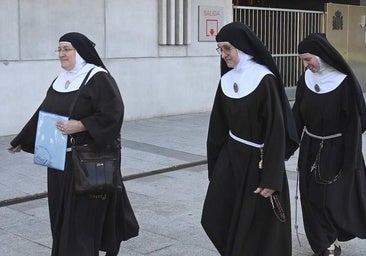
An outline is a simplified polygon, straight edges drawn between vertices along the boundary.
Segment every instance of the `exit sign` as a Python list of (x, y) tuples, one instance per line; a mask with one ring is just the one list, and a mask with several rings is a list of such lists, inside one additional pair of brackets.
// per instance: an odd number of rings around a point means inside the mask
[(224, 9), (223, 7), (211, 6), (199, 6), (199, 41), (215, 41), (215, 38), (219, 30), (223, 25), (223, 15)]

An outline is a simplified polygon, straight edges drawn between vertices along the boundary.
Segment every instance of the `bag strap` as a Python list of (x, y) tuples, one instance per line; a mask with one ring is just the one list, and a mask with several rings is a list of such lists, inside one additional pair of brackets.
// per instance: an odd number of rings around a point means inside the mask
[(86, 82), (87, 81), (89, 77), (91, 72), (92, 72), (94, 68), (93, 68), (91, 69), (90, 69), (82, 82), (72, 102), (70, 106), (69, 113), (69, 117), (71, 117), (73, 111), (78, 98), (80, 94), (81, 89), (85, 86)]

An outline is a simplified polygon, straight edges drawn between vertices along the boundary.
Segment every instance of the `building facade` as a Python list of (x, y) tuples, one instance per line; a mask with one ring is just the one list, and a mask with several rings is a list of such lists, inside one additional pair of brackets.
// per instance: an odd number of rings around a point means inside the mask
[(67, 32), (76, 31), (83, 33), (96, 43), (96, 47), (107, 67), (118, 83), (125, 105), (125, 120), (131, 120), (158, 116), (208, 111), (211, 107), (219, 78), (219, 57), (215, 51), (216, 45), (214, 37), (219, 27), (232, 20), (232, 0), (142, 0), (138, 1), (124, 0), (37, 0), (33, 1), (23, 0), (1, 0), (0, 5), (0, 91), (0, 100), (3, 106), (0, 116), (0, 136), (9, 135), (17, 133), (38, 107), (51, 83), (60, 71), (59, 61), (54, 51), (57, 47), (59, 37)]
[[(0, 116), (0, 136), (16, 134), (39, 106), (53, 80), (61, 70), (57, 56), (54, 51), (57, 47), (59, 37), (65, 33), (75, 31), (83, 33), (96, 43), (96, 47), (107, 67), (116, 80), (125, 103), (125, 119), (128, 120), (187, 113), (210, 111), (220, 75), (220, 58), (216, 52), (215, 36), (220, 27), (233, 20), (233, 5), (263, 6), (276, 8), (317, 9), (326, 13), (326, 24), (331, 24), (331, 19), (336, 7), (325, 10), (324, 1), (278, 0), (144, 0), (137, 1), (125, 0), (33, 0), (1, 0), (0, 5), (0, 101), (4, 104)], [(356, 69), (356, 73), (361, 75), (362, 81), (366, 80), (364, 69), (365, 65), (366, 29), (360, 26), (360, 20), (351, 20), (363, 13), (365, 9), (350, 5), (341, 7), (342, 18), (345, 22), (345, 30), (355, 41), (342, 36), (343, 31), (324, 28), (341, 52)], [(366, 0), (351, 1), (332, 1), (353, 4), (365, 5)], [(293, 62), (297, 61), (296, 51)]]

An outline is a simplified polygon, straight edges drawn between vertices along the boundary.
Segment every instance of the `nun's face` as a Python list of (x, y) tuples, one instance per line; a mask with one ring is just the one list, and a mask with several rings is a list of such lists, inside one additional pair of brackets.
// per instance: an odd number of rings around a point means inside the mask
[(239, 58), (238, 53), (235, 47), (233, 46), (228, 42), (218, 42), (217, 47), (218, 45), (218, 49), (217, 49), (221, 56), (225, 61), (226, 63), (229, 68), (234, 68), (239, 62)]
[(59, 45), (58, 50), (60, 63), (62, 68), (68, 71), (71, 71), (74, 67), (76, 63), (76, 52), (71, 43), (67, 42), (60, 42)]
[(315, 55), (308, 53), (303, 53), (305, 54), (300, 54), (300, 59), (302, 60), (305, 67), (314, 73), (318, 72), (320, 69), (320, 63), (318, 59)]

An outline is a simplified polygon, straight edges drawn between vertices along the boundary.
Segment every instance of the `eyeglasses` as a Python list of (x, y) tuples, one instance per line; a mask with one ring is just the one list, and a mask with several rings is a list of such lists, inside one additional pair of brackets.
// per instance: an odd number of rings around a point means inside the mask
[(75, 50), (74, 48), (59, 48), (54, 51), (59, 54), (64, 52), (65, 53), (67, 54), (68, 53)]
[(230, 54), (231, 50), (235, 47), (231, 46), (222, 46), (224, 47), (220, 47), (216, 48), (216, 50), (220, 56), (222, 53), (229, 54)]

